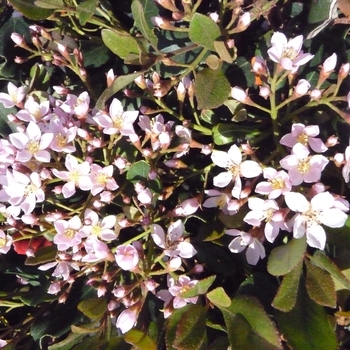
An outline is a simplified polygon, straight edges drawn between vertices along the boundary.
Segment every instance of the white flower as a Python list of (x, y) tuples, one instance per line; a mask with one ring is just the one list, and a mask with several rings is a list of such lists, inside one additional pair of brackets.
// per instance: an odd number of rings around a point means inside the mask
[(308, 245), (320, 249), (324, 249), (326, 241), (326, 234), (321, 224), (334, 228), (343, 226), (348, 216), (342, 211), (334, 207), (335, 198), (328, 192), (323, 192), (316, 195), (308, 202), (307, 200), (302, 194), (293, 192), (285, 193), (285, 202), (290, 209), (297, 213), (293, 218), (290, 223), (293, 228), (293, 236), (298, 239), (306, 235)]

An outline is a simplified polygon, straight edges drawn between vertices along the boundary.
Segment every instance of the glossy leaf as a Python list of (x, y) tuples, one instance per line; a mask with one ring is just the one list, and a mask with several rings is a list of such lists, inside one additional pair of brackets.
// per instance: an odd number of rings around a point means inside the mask
[(195, 91), (195, 95), (197, 99), (199, 109), (209, 109), (216, 108), (222, 105), (227, 99), (230, 93), (231, 89), (230, 85), (224, 73), (221, 69), (213, 70), (207, 68), (200, 71), (197, 75), (194, 86)]
[(273, 249), (269, 257), (268, 262), (267, 268), (269, 273), (275, 276), (282, 276), (293, 270), (292, 269), (302, 260), (306, 249), (306, 238), (305, 236), (299, 239), (293, 239), (285, 245)]
[(312, 299), (320, 305), (327, 306), (332, 308), (336, 307), (337, 300), (336, 295), (335, 286), (332, 278), (328, 272), (314, 265), (307, 260), (305, 261), (307, 269), (306, 274), (306, 287), (309, 295), (311, 299)]
[(153, 29), (151, 29), (146, 19), (143, 6), (140, 0), (134, 0), (132, 3), (131, 7), (133, 18), (134, 18), (136, 27), (139, 29), (145, 38), (154, 48), (157, 48), (158, 43), (158, 39), (156, 35), (154, 34)]
[(316, 251), (312, 257), (310, 259), (313, 264), (323, 269), (345, 286), (348, 289), (350, 289), (350, 280), (344, 276), (344, 275), (341, 271), (326, 255), (323, 251)]
[(133, 329), (129, 331), (124, 335), (124, 338), (126, 342), (131, 344), (140, 350), (156, 350), (157, 348), (156, 344), (154, 342), (148, 335), (141, 331), (139, 330)]
[(284, 276), (282, 282), (280, 286), (277, 294), (272, 303), (273, 307), (281, 311), (286, 312), (290, 311), (295, 305), (296, 302), (299, 285), (300, 276), (302, 271), (303, 264), (301, 260), (291, 271)]
[(53, 261), (55, 259), (57, 252), (57, 246), (53, 245), (49, 246), (44, 246), (37, 249), (35, 253), (35, 256), (29, 257), (28, 256), (25, 262), (26, 265), (31, 266), (42, 264)]
[(37, 6), (41, 8), (48, 9), (60, 9), (65, 6), (62, 0), (37, 0), (33, 3)]
[(139, 49), (137, 41), (133, 36), (127, 34), (123, 35), (121, 33), (117, 33), (109, 29), (102, 29), (101, 36), (104, 43), (112, 52), (121, 58), (124, 59), (131, 53), (139, 54)]
[(208, 290), (209, 288), (215, 280), (216, 276), (211, 276), (201, 280), (194, 286), (192, 288), (181, 294), (182, 297), (187, 298), (193, 297), (199, 295), (205, 294)]
[(83, 300), (77, 306), (78, 310), (91, 319), (96, 319), (101, 318), (106, 311), (107, 307), (107, 303), (105, 299), (101, 298), (91, 298)]
[(178, 350), (190, 350), (205, 349), (206, 339), (206, 329), (205, 325), (206, 319), (206, 308), (199, 305), (192, 305), (182, 316), (177, 326), (176, 333), (176, 337), (174, 340), (174, 348)]
[(209, 292), (206, 296), (211, 303), (218, 307), (229, 307), (231, 303), (231, 300), (222, 287), (218, 287), (213, 290)]
[(231, 347), (236, 350), (256, 349), (273, 350), (282, 349), (277, 330), (275, 326), (266, 313), (264, 309), (257, 299), (247, 296), (241, 296), (232, 300), (231, 304), (228, 308), (220, 307), (220, 309), (224, 318)]
[(133, 164), (130, 168), (127, 173), (127, 180), (134, 182), (138, 182), (138, 181), (147, 179), (150, 171), (150, 165), (145, 161), (141, 160)]
[(9, 3), (18, 11), (28, 18), (34, 20), (42, 20), (48, 18), (53, 12), (53, 10), (49, 9), (41, 8), (35, 5), (35, 0), (10, 0)]
[(212, 19), (207, 16), (203, 15), (204, 14), (195, 13), (191, 20), (189, 28), (189, 36), (191, 41), (210, 50), (215, 51), (214, 41), (219, 37), (221, 33), (219, 27)]
[(296, 306), (291, 311), (286, 313), (277, 311), (276, 316), (278, 327), (282, 333), (284, 338), (292, 349), (312, 350), (334, 350), (338, 348), (335, 334), (323, 307), (317, 304), (312, 300), (309, 297), (305, 289), (304, 280), (300, 285)]

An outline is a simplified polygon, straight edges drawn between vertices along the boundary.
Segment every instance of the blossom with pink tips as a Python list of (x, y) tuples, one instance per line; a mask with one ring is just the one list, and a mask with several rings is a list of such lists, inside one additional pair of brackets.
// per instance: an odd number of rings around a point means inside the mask
[(308, 91), (311, 86), (311, 85), (308, 81), (304, 79), (300, 79), (294, 89), (294, 95), (299, 98), (300, 97), (305, 95)]
[(79, 216), (75, 215), (71, 219), (67, 220), (57, 220), (54, 224), (56, 230), (56, 234), (53, 241), (57, 246), (59, 251), (64, 251), (81, 243), (82, 238), (86, 236), (82, 231), (81, 233), (82, 223)]
[(284, 169), (288, 170), (288, 174), (290, 178), (292, 185), (298, 185), (304, 182), (310, 183), (319, 181), (321, 174), (325, 167), (329, 162), (327, 158), (321, 155), (309, 156), (309, 151), (306, 147), (299, 143), (297, 143), (292, 150), (292, 154), (281, 159), (280, 164)]
[(305, 146), (310, 146), (311, 149), (316, 152), (319, 153), (325, 152), (328, 148), (325, 145), (321, 139), (314, 137), (319, 134), (319, 126), (313, 125), (306, 126), (300, 123), (292, 125), (291, 133), (289, 133), (283, 136), (280, 141), (281, 144), (292, 148), (295, 144), (299, 143)]
[(233, 144), (227, 152), (217, 150), (213, 150), (211, 157), (214, 164), (228, 170), (214, 177), (213, 182), (215, 186), (220, 187), (225, 187), (233, 180), (235, 184), (232, 190), (232, 196), (236, 198), (240, 198), (242, 186), (240, 177), (253, 178), (258, 176), (261, 174), (262, 170), (259, 164), (252, 160), (248, 160), (242, 161), (242, 156), (241, 152), (237, 146)]
[(121, 103), (118, 99), (114, 98), (109, 108), (109, 115), (102, 112), (98, 112), (93, 118), (96, 123), (103, 128), (103, 133), (110, 135), (118, 134), (119, 133), (124, 136), (128, 136), (135, 133), (133, 125), (138, 115), (138, 111), (124, 111), (123, 107)]
[(235, 229), (230, 229), (225, 231), (225, 233), (231, 236), (238, 236), (232, 240), (228, 247), (231, 252), (235, 253), (239, 253), (246, 249), (246, 256), (247, 262), (251, 265), (256, 265), (259, 260), (265, 258), (266, 255), (264, 246), (262, 244), (259, 239), (255, 237), (251, 234), (247, 232), (242, 231)]
[(263, 169), (263, 177), (269, 181), (263, 181), (258, 183), (255, 189), (256, 193), (268, 195), (268, 199), (275, 199), (281, 195), (291, 191), (292, 185), (288, 174), (284, 170), (278, 171), (272, 167), (268, 167)]
[(180, 220), (178, 220), (169, 226), (166, 235), (162, 227), (156, 223), (151, 226), (151, 235), (156, 245), (164, 249), (164, 254), (172, 259), (169, 263), (172, 268), (176, 269), (180, 267), (181, 263), (181, 258), (190, 258), (194, 256), (197, 252), (194, 248), (191, 243), (184, 241), (183, 235), (185, 230), (184, 223)]
[(305, 64), (311, 60), (315, 56), (309, 53), (305, 53), (301, 50), (303, 42), (303, 37), (304, 36), (300, 35), (292, 39), (287, 40), (286, 36), (280, 32), (276, 32), (272, 35), (271, 42), (272, 46), (267, 52), (271, 60), (281, 65), (283, 69), (290, 71), (297, 71), (298, 67)]
[(114, 170), (113, 165), (109, 165), (103, 168), (100, 165), (96, 164), (92, 164), (91, 167), (91, 172), (89, 176), (92, 184), (91, 192), (94, 196), (106, 189), (110, 191), (113, 191), (119, 188), (119, 187), (114, 178), (113, 177), (113, 172)]
[(292, 211), (297, 212), (289, 224), (293, 229), (293, 236), (297, 239), (306, 235), (307, 243), (312, 247), (320, 249), (324, 249), (326, 241), (326, 234), (321, 224), (334, 228), (342, 227), (347, 219), (347, 215), (341, 210), (334, 207), (335, 198), (328, 192), (323, 192), (316, 195), (309, 201), (302, 194), (294, 192), (290, 192), (285, 195), (285, 201), (287, 205)]
[(116, 250), (115, 258), (117, 263), (120, 268), (127, 271), (131, 271), (135, 269), (138, 264), (139, 260), (139, 254), (136, 248), (132, 245), (128, 244), (129, 245), (119, 245)]
[(51, 157), (50, 153), (46, 150), (49, 146), (53, 138), (53, 133), (42, 133), (38, 125), (32, 121), (28, 124), (26, 131), (24, 132), (13, 133), (9, 135), (10, 143), (16, 147), (18, 151), (16, 157), (16, 161), (21, 162), (28, 162), (33, 157), (40, 162), (44, 162), (46, 163), (50, 162)]
[(72, 196), (76, 191), (76, 186), (83, 190), (91, 190), (92, 186), (92, 182), (89, 176), (90, 170), (90, 164), (86, 161), (79, 163), (77, 159), (73, 155), (67, 154), (65, 161), (65, 165), (68, 171), (60, 171), (56, 169), (52, 169), (53, 174), (57, 177), (67, 182), (62, 188), (62, 193), (64, 198), (68, 198)]

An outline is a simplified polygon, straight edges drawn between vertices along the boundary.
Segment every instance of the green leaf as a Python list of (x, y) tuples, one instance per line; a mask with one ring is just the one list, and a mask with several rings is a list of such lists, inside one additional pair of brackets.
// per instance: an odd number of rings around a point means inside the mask
[(60, 9), (64, 7), (64, 4), (62, 0), (37, 0), (33, 3), (38, 7), (46, 9)]
[(21, 13), (26, 17), (33, 20), (43, 20), (49, 17), (53, 12), (53, 10), (49, 9), (40, 8), (35, 5), (35, 0), (9, 0), (9, 2), (15, 9)]
[(273, 301), (272, 304), (273, 307), (281, 311), (286, 312), (290, 311), (294, 306), (296, 302), (299, 285), (300, 276), (302, 271), (303, 264), (301, 260), (291, 271), (284, 276), (281, 284), (279, 288), (278, 292)]
[(203, 347), (206, 343), (206, 308), (200, 305), (191, 305), (189, 309), (182, 315), (181, 319), (178, 323), (176, 329), (176, 337), (173, 344), (176, 350), (192, 350), (203, 349)]
[(77, 344), (81, 342), (85, 335), (83, 334), (78, 334), (70, 333), (67, 338), (66, 338), (58, 343), (49, 346), (48, 349), (51, 350), (70, 350)]
[(105, 299), (101, 298), (90, 298), (82, 301), (77, 306), (78, 310), (91, 319), (95, 319), (100, 318), (103, 316), (107, 309), (107, 303)]
[(205, 294), (209, 288), (215, 280), (216, 276), (211, 276), (201, 280), (194, 286), (192, 288), (181, 294), (181, 297), (186, 298), (194, 297), (195, 296)]
[(220, 307), (229, 307), (231, 303), (231, 300), (222, 287), (219, 287), (209, 292), (206, 296), (212, 304), (213, 303), (215, 306)]
[(105, 45), (116, 55), (123, 59), (125, 59), (129, 54), (134, 53), (138, 55), (140, 52), (137, 41), (133, 36), (127, 34), (123, 35), (115, 32), (109, 29), (103, 29), (101, 33), (102, 39)]
[(215, 47), (214, 42), (221, 34), (219, 26), (209, 17), (199, 13), (195, 13), (191, 20), (189, 28), (189, 37), (191, 41), (210, 50), (216, 51)]
[(35, 256), (31, 257), (27, 257), (25, 261), (25, 265), (32, 266), (42, 264), (49, 262), (54, 261), (57, 253), (57, 248), (55, 245), (39, 247), (35, 253)]
[(335, 309), (337, 301), (335, 287), (334, 283), (332, 278), (328, 272), (314, 265), (307, 260), (305, 261), (307, 269), (306, 278), (306, 287), (309, 295), (312, 300), (321, 305), (330, 307)]
[(151, 45), (156, 49), (158, 44), (158, 39), (151, 28), (150, 28), (145, 16), (144, 9), (142, 3), (138, 0), (134, 0), (132, 3), (131, 8), (133, 17), (135, 21), (136, 26), (141, 32), (145, 38), (147, 40), (148, 40)]
[(294, 349), (309, 350), (334, 350), (338, 348), (335, 333), (330, 323), (327, 315), (323, 307), (317, 304), (309, 298), (304, 286), (304, 280), (300, 285), (297, 301), (295, 306), (291, 311), (286, 313), (276, 311), (275, 315), (277, 320), (278, 327), (282, 333), (290, 348)]
[(139, 76), (144, 73), (144, 71), (140, 71), (135, 73), (118, 76), (113, 82), (111, 86), (104, 90), (100, 97), (99, 98), (96, 103), (96, 108), (100, 110), (102, 110), (107, 100), (116, 93), (131, 83)]
[(222, 69), (214, 70), (207, 68), (205, 68), (198, 73), (195, 81), (194, 86), (195, 95), (197, 99), (199, 109), (209, 109), (216, 108), (222, 105), (227, 99), (230, 93), (231, 89), (230, 84), (227, 79)]
[(306, 250), (306, 237), (304, 236), (299, 239), (293, 239), (285, 245), (273, 249), (269, 257), (267, 267), (269, 273), (275, 276), (281, 276), (286, 274), (292, 270), (303, 258), (304, 254)]
[(240, 296), (232, 300), (231, 306), (226, 308), (220, 307), (226, 325), (230, 343), (232, 349), (239, 350), (256, 349), (273, 350), (282, 349), (279, 336), (276, 328), (257, 299), (252, 297), (244, 296)]
[(150, 165), (145, 161), (141, 160), (133, 164), (128, 171), (126, 176), (127, 180), (134, 182), (138, 182), (138, 181), (147, 179), (150, 171)]
[(248, 127), (243, 127), (234, 123), (226, 124), (228, 123), (219, 123), (213, 127), (212, 132), (213, 140), (216, 145), (224, 145), (230, 143), (235, 143), (244, 140), (251, 140), (261, 132)]
[(330, 7), (332, 0), (318, 0), (317, 3), (311, 3), (310, 6), (309, 14), (308, 23), (316, 23), (326, 20), (324, 19), (328, 19), (329, 15)]
[(148, 335), (143, 332), (139, 330), (133, 329), (124, 334), (124, 338), (126, 342), (131, 344), (135, 346), (137, 349), (142, 350), (156, 350), (157, 348), (156, 344)]
[(85, 0), (85, 1), (79, 4), (77, 8), (77, 12), (79, 20), (79, 23), (84, 26), (89, 19), (94, 15), (95, 11), (98, 6), (99, 2), (99, 0)]
[(106, 63), (111, 56), (109, 51), (101, 39), (96, 37), (93, 37), (88, 40), (80, 40), (80, 48), (84, 58), (84, 66), (88, 68), (92, 67), (96, 68)]
[(329, 259), (323, 251), (322, 251), (317, 250), (314, 254), (310, 259), (313, 264), (319, 267), (328, 272), (332, 276), (340, 282), (348, 289), (350, 289), (350, 280), (346, 278), (339, 268)]

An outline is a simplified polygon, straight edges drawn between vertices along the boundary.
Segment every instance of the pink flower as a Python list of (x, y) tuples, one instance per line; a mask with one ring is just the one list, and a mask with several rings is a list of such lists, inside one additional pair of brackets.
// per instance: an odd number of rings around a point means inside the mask
[(281, 144), (292, 148), (295, 144), (299, 143), (305, 146), (309, 145), (312, 150), (318, 153), (324, 152), (328, 149), (323, 142), (319, 138), (315, 138), (319, 133), (319, 127), (316, 125), (312, 125), (306, 126), (303, 124), (299, 123), (294, 125), (293, 123), (291, 132), (283, 136), (280, 141)]
[(311, 60), (315, 56), (307, 53), (305, 54), (301, 50), (303, 42), (303, 36), (301, 35), (287, 41), (286, 36), (282, 33), (276, 32), (272, 35), (271, 42), (272, 46), (267, 52), (271, 60), (281, 65), (283, 69), (291, 71), (297, 71), (298, 67), (305, 64)]
[(8, 90), (8, 94), (4, 93), (0, 93), (0, 102), (3, 103), (3, 104), (5, 108), (9, 108), (13, 107), (23, 101), (23, 100), (26, 95), (28, 88), (23, 86), (17, 88), (13, 83), (9, 82), (7, 88)]
[(84, 247), (87, 253), (81, 260), (83, 262), (95, 262), (103, 260), (107, 258), (110, 252), (110, 251), (107, 244), (99, 240), (96, 236), (92, 235), (91, 234), (84, 242)]
[(215, 186), (220, 187), (226, 187), (234, 179), (235, 184), (232, 190), (232, 196), (236, 198), (240, 198), (240, 195), (242, 186), (240, 176), (248, 178), (253, 178), (258, 176), (261, 174), (262, 170), (260, 166), (257, 162), (250, 160), (242, 161), (242, 156), (241, 152), (237, 146), (233, 144), (227, 152), (215, 150), (212, 153), (211, 158), (214, 164), (228, 170), (214, 177), (213, 182)]
[(60, 119), (57, 118), (50, 120), (49, 128), (50, 132), (52, 132), (54, 136), (50, 146), (51, 149), (56, 152), (61, 152), (70, 153), (75, 152), (76, 148), (71, 144), (76, 138), (78, 128), (75, 126), (66, 127), (61, 123)]
[(38, 125), (31, 121), (28, 125), (26, 131), (23, 133), (13, 133), (9, 135), (10, 142), (19, 150), (16, 156), (16, 161), (21, 162), (28, 162), (33, 157), (40, 162), (50, 162), (51, 157), (50, 153), (46, 150), (49, 146), (53, 138), (53, 133), (48, 133), (42, 134), (40, 129)]
[(248, 263), (252, 265), (256, 265), (258, 261), (266, 256), (264, 247), (260, 241), (249, 233), (235, 229), (230, 229), (225, 231), (225, 233), (231, 236), (238, 236), (232, 240), (228, 247), (231, 252), (235, 253), (239, 253), (246, 249), (246, 258)]
[(345, 153), (344, 155), (339, 153), (334, 156), (336, 157), (334, 157), (337, 163), (340, 165), (343, 163), (344, 163), (344, 165), (342, 169), (342, 174), (345, 181), (346, 182), (348, 183), (349, 181), (350, 167), (350, 146), (347, 146), (346, 150), (345, 148)]
[(106, 189), (110, 191), (113, 191), (119, 188), (114, 178), (113, 177), (113, 165), (109, 165), (109, 166), (103, 168), (99, 165), (95, 164), (91, 164), (91, 174), (89, 175), (92, 185), (91, 192), (94, 196)]
[(119, 245), (116, 250), (116, 253), (115, 258), (117, 263), (120, 268), (127, 271), (131, 271), (135, 269), (139, 261), (139, 255), (137, 249), (133, 246), (129, 244), (127, 245)]
[(290, 192), (285, 195), (285, 202), (290, 209), (297, 213), (293, 218), (290, 223), (293, 228), (293, 236), (297, 239), (303, 237), (306, 233), (307, 242), (310, 246), (320, 249), (324, 249), (326, 241), (326, 234), (321, 224), (334, 228), (338, 227), (342, 227), (347, 219), (347, 215), (341, 210), (334, 207), (334, 197), (328, 192), (323, 192), (316, 195), (308, 202), (307, 200), (301, 193)]
[(151, 226), (151, 235), (156, 245), (164, 249), (164, 254), (171, 257), (170, 266), (175, 269), (179, 268), (181, 264), (181, 259), (178, 257), (185, 258), (190, 258), (194, 256), (197, 252), (194, 248), (191, 243), (184, 241), (183, 236), (185, 228), (181, 220), (178, 220), (169, 226), (166, 235), (162, 227), (156, 223)]
[(83, 92), (78, 96), (72, 94), (68, 94), (66, 100), (66, 102), (61, 105), (60, 108), (67, 113), (76, 115), (79, 117), (86, 117), (87, 114), (89, 109), (90, 99), (88, 92)]
[(33, 96), (29, 96), (26, 101), (24, 105), (24, 109), (20, 110), (16, 115), (17, 118), (23, 121), (29, 122), (32, 121), (36, 123), (39, 121), (46, 120), (50, 117), (48, 115), (50, 104), (49, 100), (46, 100), (40, 103), (36, 102)]
[(265, 200), (258, 198), (250, 197), (248, 200), (248, 205), (251, 211), (247, 213), (243, 220), (249, 224), (253, 226), (259, 227), (262, 221), (266, 222), (264, 229), (265, 236), (269, 242), (273, 243), (278, 234), (280, 229), (288, 229), (284, 221), (284, 215), (283, 211), (279, 209), (277, 202), (273, 200)]
[(117, 319), (116, 323), (116, 327), (120, 329), (120, 330), (123, 334), (133, 328), (137, 321), (137, 317), (139, 312), (138, 309), (134, 309), (128, 308), (121, 312)]
[(303, 145), (298, 143), (293, 147), (291, 155), (287, 156), (280, 161), (281, 166), (288, 171), (288, 172), (292, 185), (298, 185), (304, 182), (310, 183), (319, 181), (321, 174), (325, 167), (329, 162), (327, 158), (321, 155), (309, 156), (309, 150)]
[(268, 199), (274, 199), (278, 197), (282, 194), (284, 194), (291, 191), (292, 185), (288, 174), (284, 171), (278, 171), (273, 168), (268, 167), (263, 169), (263, 174), (264, 178), (269, 180), (258, 183), (255, 189), (256, 193), (268, 195)]
[(226, 193), (213, 189), (209, 189), (211, 190), (204, 190), (205, 194), (209, 196), (203, 203), (203, 207), (210, 208), (218, 207), (224, 214), (228, 215), (232, 215), (236, 214), (240, 207), (236, 200), (232, 200), (231, 196)]
[(108, 115), (99, 111), (93, 118), (97, 124), (104, 128), (103, 133), (110, 135), (120, 133), (121, 135), (128, 136), (135, 133), (134, 129), (133, 124), (136, 119), (138, 115), (138, 111), (124, 111), (121, 103), (118, 99), (114, 98), (110, 106)]
[(1, 230), (0, 231), (0, 253), (5, 254), (9, 251), (12, 245), (13, 241), (12, 237), (11, 236), (6, 234)]
[(82, 225), (81, 221), (79, 216), (74, 216), (67, 221), (65, 220), (57, 220), (54, 224), (57, 233), (54, 237), (54, 243), (58, 246), (58, 250), (63, 251), (75, 246), (81, 243), (81, 239), (86, 235), (80, 232)]
[[(79, 271), (79, 267), (77, 263), (66, 261), (55, 261), (53, 262), (47, 263), (38, 267), (39, 270), (45, 271), (50, 269), (56, 266), (55, 270), (53, 271), (52, 276), (55, 277), (61, 278), (66, 281), (69, 277), (70, 276), (70, 272), (74, 269), (74, 270)], [(52, 287), (52, 293), (56, 293), (54, 292), (57, 287)]]
[(77, 159), (73, 155), (67, 154), (65, 161), (65, 165), (68, 171), (59, 171), (56, 169), (52, 169), (53, 174), (57, 177), (67, 182), (62, 188), (62, 193), (64, 198), (68, 198), (72, 196), (76, 191), (76, 186), (83, 190), (91, 190), (92, 184), (90, 177), (88, 176), (90, 171), (90, 164), (86, 161), (79, 164)]

